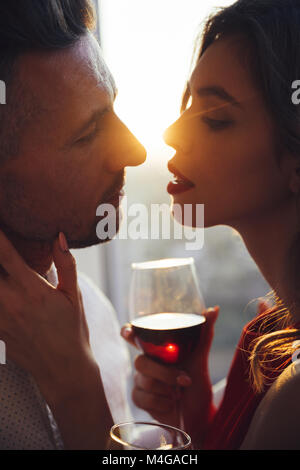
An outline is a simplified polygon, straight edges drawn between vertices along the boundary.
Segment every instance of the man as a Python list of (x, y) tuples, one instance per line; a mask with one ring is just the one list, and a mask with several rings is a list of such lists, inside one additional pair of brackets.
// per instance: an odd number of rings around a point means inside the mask
[[(96, 236), (96, 210), (99, 204), (112, 202), (118, 209), (118, 194), (124, 183), (124, 168), (145, 162), (145, 150), (114, 113), (113, 104), (116, 94), (115, 82), (102, 58), (99, 46), (91, 31), (93, 27), (93, 12), (89, 0), (27, 0), (21, 5), (17, 0), (0, 3), (0, 78), (6, 85), (6, 104), (0, 106), (0, 220), (2, 232), (0, 236), (0, 262), (2, 269), (0, 284), (0, 338), (6, 342), (8, 363), (0, 366), (1, 407), (0, 412), (0, 448), (104, 448), (107, 433), (112, 422), (109, 386), (102, 369), (101, 358), (106, 346), (105, 333), (110, 330), (109, 342), (116, 340), (115, 363), (122, 360), (122, 351), (118, 351), (118, 329), (113, 319), (98, 317), (87, 296), (93, 296), (94, 302), (107, 302), (82, 279), (77, 280), (76, 269), (69, 248), (87, 247), (102, 242)], [(41, 429), (31, 429), (32, 419), (23, 397), (30, 402), (29, 410), (40, 415), (34, 420), (35, 426), (45, 426), (43, 443), (35, 438)], [(10, 422), (19, 423), (25, 429), (21, 436), (6, 434), (4, 423), (10, 429)], [(15, 388), (21, 399), (18, 403), (4, 392)], [(103, 343), (98, 351), (94, 327), (101, 331)], [(90, 429), (88, 437), (81, 429)], [(48, 415), (42, 404), (47, 403)], [(53, 429), (58, 431), (58, 436), (53, 436)], [(12, 408), (16, 414), (4, 410)], [(53, 260), (58, 273), (53, 271)], [(49, 423), (54, 414), (54, 424)], [(103, 309), (112, 311), (109, 305)]]

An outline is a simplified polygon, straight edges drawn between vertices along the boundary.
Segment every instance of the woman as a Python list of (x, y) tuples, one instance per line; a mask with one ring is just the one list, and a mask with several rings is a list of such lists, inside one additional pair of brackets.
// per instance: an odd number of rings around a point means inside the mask
[[(231, 6), (224, 8), (207, 20), (194, 69), (184, 94), (181, 117), (166, 131), (165, 142), (177, 151), (168, 166), (177, 179), (167, 187), (177, 205), (205, 203), (205, 226), (228, 225), (238, 231), (262, 274), (273, 289), (276, 301), (274, 307), (265, 311), (245, 327), (232, 364), (223, 401), (218, 411), (212, 404), (212, 392), (208, 369), (208, 353), (213, 334), (213, 324), (218, 313), (218, 307), (207, 313), (205, 336), (185, 374), (155, 363), (141, 355), (136, 360), (137, 373), (132, 397), (136, 404), (151, 413), (153, 417), (163, 422), (174, 424), (174, 393), (176, 382), (185, 386), (180, 400), (186, 427), (196, 448), (217, 449), (269, 449), (300, 448), (300, 407), (298, 403), (300, 392), (300, 376), (291, 360), (295, 348), (294, 341), (300, 339), (300, 278), (299, 251), (300, 245), (298, 199), (300, 188), (300, 107), (294, 104), (292, 84), (300, 77), (300, 2), (296, 0), (239, 0)], [(131, 331), (125, 328), (122, 335), (132, 341)]]

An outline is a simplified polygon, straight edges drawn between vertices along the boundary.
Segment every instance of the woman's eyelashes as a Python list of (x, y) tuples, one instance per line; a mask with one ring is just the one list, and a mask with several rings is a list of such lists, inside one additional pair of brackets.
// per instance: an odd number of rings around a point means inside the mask
[(192, 119), (196, 118), (200, 113), (200, 118), (202, 122), (203, 122), (213, 130), (222, 130), (227, 128), (234, 124), (233, 120), (229, 118), (225, 119), (218, 119), (207, 117), (206, 112), (208, 111), (192, 113), (192, 104), (193, 103), (189, 102), (190, 106), (184, 109), (181, 114), (182, 118), (185, 115), (187, 119)]
[(233, 121), (228, 119), (229, 120), (219, 120), (210, 118), (206, 116), (204, 116), (200, 119), (206, 124), (213, 130), (221, 130), (225, 129), (229, 127), (233, 124)]

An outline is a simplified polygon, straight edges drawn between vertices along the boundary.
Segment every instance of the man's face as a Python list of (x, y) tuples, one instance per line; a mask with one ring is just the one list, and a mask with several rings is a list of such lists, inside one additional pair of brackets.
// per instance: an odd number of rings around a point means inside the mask
[(29, 87), (41, 109), (29, 122), (22, 135), (19, 156), (0, 167), (0, 222), (26, 239), (46, 241), (52, 241), (60, 231), (64, 232), (68, 240), (70, 248), (89, 246), (100, 242), (96, 235), (96, 225), (100, 219), (96, 215), (96, 210), (100, 203), (110, 202), (112, 194), (124, 183), (124, 167), (142, 164), (146, 157), (145, 150), (114, 113), (113, 107), (116, 91), (113, 79), (101, 56), (99, 45), (92, 35), (88, 34), (75, 45), (63, 51), (28, 53), (20, 57), (18, 65), (19, 75), (24, 87)]

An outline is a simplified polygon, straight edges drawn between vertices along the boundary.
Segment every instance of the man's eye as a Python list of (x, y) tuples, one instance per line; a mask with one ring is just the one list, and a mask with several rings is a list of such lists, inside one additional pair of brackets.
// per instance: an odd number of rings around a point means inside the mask
[(77, 143), (81, 144), (82, 143), (86, 143), (92, 140), (96, 133), (96, 131), (93, 131), (93, 132), (77, 140)]
[(217, 120), (209, 118), (205, 116), (203, 117), (202, 118), (203, 122), (205, 122), (211, 129), (216, 130), (221, 130), (226, 128), (233, 124), (233, 121), (227, 120)]

